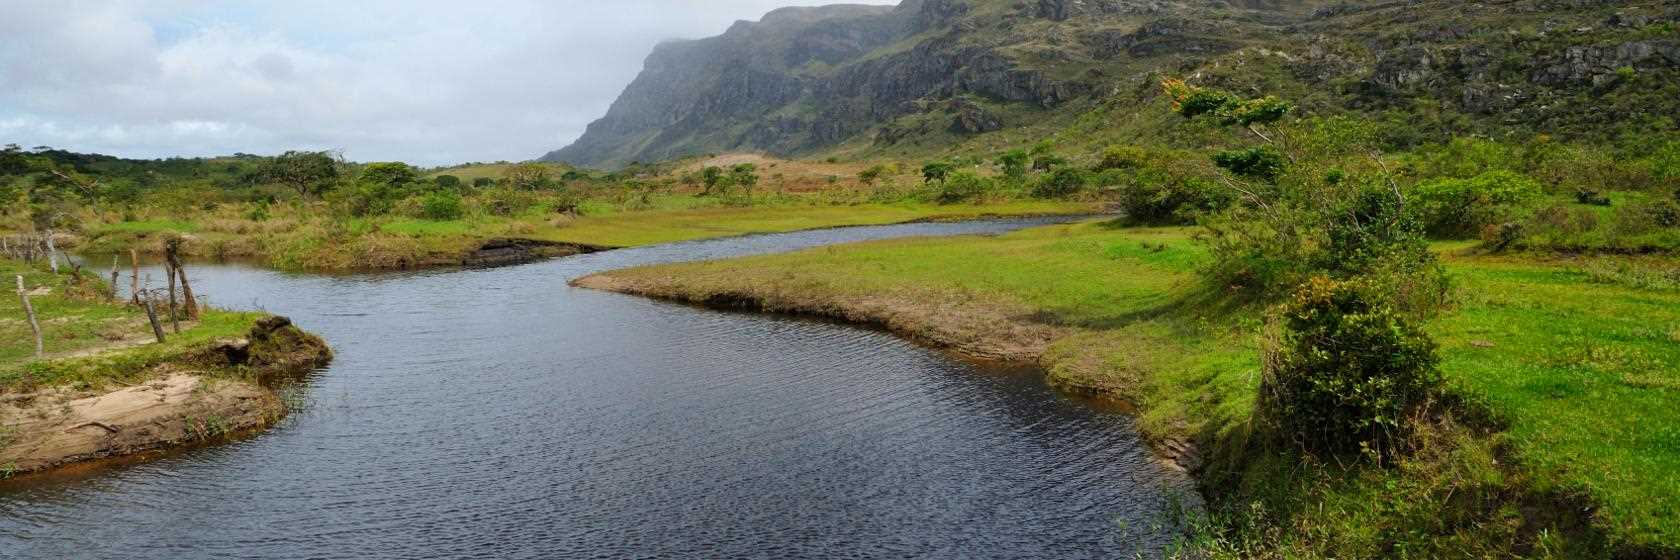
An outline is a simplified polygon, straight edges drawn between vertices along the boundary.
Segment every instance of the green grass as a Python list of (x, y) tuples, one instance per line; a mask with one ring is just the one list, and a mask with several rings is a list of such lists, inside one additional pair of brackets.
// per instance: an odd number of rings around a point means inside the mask
[[(1493, 414), (1503, 432), (1451, 421), (1429, 429), (1417, 455), (1387, 469), (1303, 462), (1296, 454), (1275, 450), (1256, 456), (1247, 434), (1258, 384), (1260, 308), (1230, 305), (1202, 291), (1194, 271), (1207, 255), (1185, 229), (1117, 229), (1096, 222), (1033, 228), (999, 236), (889, 240), (722, 261), (666, 265), (609, 273), (612, 277), (652, 279), (696, 287), (700, 295), (744, 290), (832, 303), (901, 293), (941, 299), (925, 306), (989, 301), (1010, 309), (1028, 309), (1022, 320), (1066, 326), (1071, 334), (1052, 346), (1043, 360), (1052, 377), (1103, 390), (1136, 403), (1140, 427), (1148, 438), (1201, 441), (1215, 461), (1208, 479), (1215, 503), (1246, 512), (1219, 528), (1228, 538), (1209, 547), (1230, 556), (1318, 556), (1597, 555), (1607, 550), (1673, 550), (1680, 545), (1680, 339), (1680, 289), (1653, 289), (1607, 282), (1565, 263), (1486, 257), (1449, 258), (1449, 269), (1462, 293), (1458, 307), (1426, 326), (1441, 344), (1442, 368), (1454, 393)], [(1567, 520), (1580, 509), (1572, 495), (1598, 506), (1589, 531)]]
[(1461, 310), (1438, 321), (1431, 330), (1443, 347), (1443, 370), (1467, 392), (1485, 398), (1489, 407), (1510, 425), (1509, 434), (1523, 463), (1552, 484), (1569, 489), (1584, 489), (1603, 506), (1598, 516), (1632, 544), (1680, 543), (1680, 291), (1656, 290), (1598, 282), (1567, 265), (1511, 260), (1478, 259), (1453, 261), (1450, 268), (1465, 294)]

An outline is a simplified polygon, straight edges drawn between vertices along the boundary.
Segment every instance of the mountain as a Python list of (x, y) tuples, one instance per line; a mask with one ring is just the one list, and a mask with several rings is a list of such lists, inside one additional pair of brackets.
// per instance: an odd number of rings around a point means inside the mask
[(648, 57), (641, 73), (578, 141), (541, 159), (603, 168), (723, 150), (751, 150), (783, 155), (809, 154), (847, 143), (885, 147), (907, 140), (949, 144), (1026, 123), (1068, 122), (1092, 107), (1145, 102), (1160, 76), (1179, 76), (1234, 89), (1286, 95), (1315, 111), (1428, 113), (1428, 118), (1460, 131), (1491, 132), (1511, 128), (1568, 136), (1611, 138), (1627, 127), (1673, 128), (1680, 101), (1680, 7), (1664, 1), (1554, 0), (1455, 1), (1415, 0), (1329, 2), (1306, 0), (908, 0), (895, 7), (848, 5), (774, 10), (757, 22), (738, 22), (721, 36), (662, 44)]

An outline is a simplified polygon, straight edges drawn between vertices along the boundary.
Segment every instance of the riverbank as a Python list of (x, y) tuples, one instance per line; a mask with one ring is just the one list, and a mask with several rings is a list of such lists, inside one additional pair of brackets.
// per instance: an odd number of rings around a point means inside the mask
[(85, 253), (125, 253), (131, 248), (147, 254), (162, 254), (165, 239), (180, 236), (183, 254), (196, 258), (253, 260), (278, 269), (326, 271), (384, 270), (508, 264), (607, 249), (760, 233), (771, 233), (834, 227), (1002, 217), (1088, 214), (1098, 209), (1093, 203), (1058, 201), (1019, 200), (977, 204), (936, 204), (912, 202), (847, 204), (801, 201), (732, 206), (630, 210), (594, 207), (580, 214), (552, 212), (511, 216), (478, 215), (452, 220), (428, 220), (402, 217), (331, 218), (327, 209), (296, 208), (258, 219), (239, 207), (204, 211), (194, 218), (90, 222), (77, 240), (66, 240)]
[(284, 416), (287, 409), (276, 388), (330, 361), (331, 351), (321, 339), (298, 329), (283, 317), (204, 308), (198, 321), (182, 321), (179, 333), (166, 326), (165, 342), (157, 342), (143, 313), (132, 306), (105, 301), (106, 284), (92, 278), (52, 273), (14, 261), (0, 261), (5, 277), (24, 274), (47, 350), (44, 358), (34, 358), (34, 337), (18, 298), (9, 298), (0, 312), (0, 404), (0, 478), (48, 470), (85, 461), (126, 456), (260, 430)]
[(1418, 452), (1386, 468), (1326, 464), (1249, 440), (1249, 425), (1258, 384), (1260, 311), (1203, 291), (1193, 272), (1206, 256), (1189, 229), (1126, 229), (1095, 222), (1035, 228), (1001, 236), (883, 241), (742, 259), (629, 269), (582, 278), (578, 285), (716, 306), (819, 315), (881, 326), (919, 340), (976, 355), (1037, 361), (1057, 385), (1122, 399), (1135, 406), (1141, 431), (1164, 454), (1197, 473), (1214, 512), (1190, 543), (1213, 556), (1374, 557), (1403, 550), (1428, 556), (1662, 557), (1679, 549), (1680, 449), (1673, 445), (1680, 414), (1670, 406), (1680, 374), (1680, 292), (1606, 273), (1604, 260), (1469, 256), (1453, 247), (1442, 247), (1461, 297), (1459, 307), (1428, 326), (1441, 345), (1443, 369), (1458, 405), (1413, 442)]

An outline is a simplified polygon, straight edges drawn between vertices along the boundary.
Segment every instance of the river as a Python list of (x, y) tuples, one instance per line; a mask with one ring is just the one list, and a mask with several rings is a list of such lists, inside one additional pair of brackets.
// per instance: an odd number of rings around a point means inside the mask
[(293, 391), (299, 410), (271, 431), (241, 441), (171, 453), (152, 461), (103, 468), (76, 476), (42, 477), (0, 487), (0, 558), (1095, 558), (1156, 557), (1177, 533), (1162, 526), (1174, 504), (1194, 499), (1188, 478), (1153, 459), (1126, 416), (1100, 404), (1055, 393), (1035, 370), (969, 363), (877, 331), (813, 320), (717, 311), (568, 287), (566, 281), (590, 273), (644, 264), (736, 256), (887, 237), (996, 233), (1042, 222), (1013, 220), (849, 228), (691, 242), (582, 255), (504, 268), (333, 276), (291, 274), (238, 265), (193, 265), (194, 287), (215, 305), (280, 313), (330, 341), (337, 360)]

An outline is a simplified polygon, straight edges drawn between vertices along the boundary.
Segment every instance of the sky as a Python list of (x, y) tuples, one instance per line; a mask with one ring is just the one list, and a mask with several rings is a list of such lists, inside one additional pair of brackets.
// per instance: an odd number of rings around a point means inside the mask
[[(289, 149), (338, 150), (355, 161), (400, 161), (429, 166), (469, 162), (531, 159), (574, 141), (635, 76), (647, 54), (662, 40), (716, 36), (737, 20), (754, 20), (778, 6), (832, 4), (833, 0), (315, 0), (220, 2), (187, 0), (0, 0), (0, 144), (40, 146), (137, 158), (278, 153)], [(847, 0), (853, 3), (894, 4), (897, 0)]]

